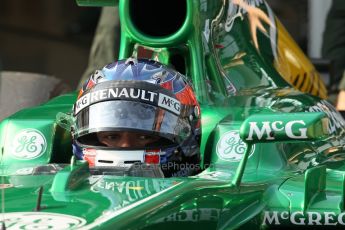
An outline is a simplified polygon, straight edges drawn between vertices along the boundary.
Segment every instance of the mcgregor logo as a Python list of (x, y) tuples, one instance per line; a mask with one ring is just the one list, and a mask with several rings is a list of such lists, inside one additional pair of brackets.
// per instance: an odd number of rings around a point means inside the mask
[[(247, 148), (246, 144), (242, 141), (239, 135), (239, 131), (231, 131), (226, 133), (225, 133), (218, 142), (217, 145), (216, 150), (218, 157), (226, 161), (235, 162), (237, 162), (241, 160)], [(251, 156), (252, 155), (254, 151), (254, 146), (253, 148), (250, 155)]]
[[(271, 122), (267, 121), (261, 122), (263, 124), (259, 125), (258, 126), (258, 122), (249, 122), (250, 126), (249, 134), (246, 140), (253, 140), (254, 135), (254, 139), (261, 140), (263, 139), (268, 140), (275, 140), (275, 137), (273, 136), (274, 132), (284, 132), (287, 137), (293, 139), (307, 139), (307, 130), (305, 122), (302, 120), (297, 120), (295, 121), (289, 121), (285, 125), (283, 121), (277, 121)], [(294, 132), (294, 127), (296, 132), (296, 129), (298, 133)]]
[(23, 160), (27, 160), (34, 159), (42, 155), (46, 150), (47, 146), (47, 142), (43, 134), (39, 131), (35, 129), (25, 129), (18, 133), (14, 138), (11, 145), (11, 153), (14, 158), (22, 159)]
[(340, 226), (338, 225), (345, 226), (345, 212), (336, 214), (335, 212), (308, 212), (304, 213), (299, 211), (290, 213), (286, 211), (282, 212), (273, 211), (271, 212), (266, 211), (264, 214), (262, 225), (299, 225), (304, 226), (302, 225), (329, 226)]

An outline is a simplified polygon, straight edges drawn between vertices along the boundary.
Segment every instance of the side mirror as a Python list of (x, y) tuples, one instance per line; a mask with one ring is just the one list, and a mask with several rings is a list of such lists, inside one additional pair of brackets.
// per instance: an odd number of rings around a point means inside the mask
[(321, 138), (328, 134), (329, 134), (328, 126), (329, 120), (325, 113), (321, 112), (304, 112), (302, 113), (292, 113), (270, 114), (259, 114), (251, 116), (244, 121), (241, 127), (240, 132), (241, 139), (248, 144), (252, 144), (264, 142), (295, 141), (316, 140)]
[(240, 162), (235, 175), (231, 183), (238, 187), (240, 184), (248, 158), (252, 150), (254, 144), (258, 143), (292, 141), (310, 141), (319, 139), (329, 134), (328, 123), (329, 125), (329, 120), (325, 113), (321, 112), (305, 112), (301, 113), (290, 113), (268, 114), (259, 114), (248, 117), (241, 126), (240, 131), (240, 138), (247, 144), (247, 148), (245, 154)]

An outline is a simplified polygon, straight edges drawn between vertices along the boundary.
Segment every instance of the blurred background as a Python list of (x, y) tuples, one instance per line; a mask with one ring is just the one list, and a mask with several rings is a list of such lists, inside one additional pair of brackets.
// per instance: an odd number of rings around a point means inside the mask
[(30, 1), (18, 0), (0, 0), (0, 58), (3, 70), (25, 71), (52, 75), (64, 80), (71, 88), (75, 87), (81, 75), (87, 64), (89, 50), (95, 28), (99, 15), (100, 9), (96, 8), (92, 8), (78, 7), (74, 0), (34, 0)]
[[(53, 75), (67, 83), (71, 88), (75, 88), (79, 79), (87, 65), (88, 55), (94, 32), (100, 12), (100, 8), (78, 7), (74, 0), (33, 0), (29, 1), (21, 0), (0, 0), (0, 58), (3, 70), (25, 71)], [(320, 56), (320, 49), (318, 46), (322, 39), (321, 34), (323, 30), (322, 26), (330, 0), (292, 0), (286, 1), (268, 0), (269, 3), (287, 29), (305, 52), (314, 57)], [(308, 18), (313, 17), (313, 12), (316, 16), (312, 22)], [(315, 34), (310, 35), (311, 28)], [(314, 46), (308, 48), (308, 44)], [(317, 28), (312, 28), (315, 24)]]
[[(53, 76), (63, 82), (65, 91), (75, 89), (87, 65), (91, 43), (100, 13), (100, 8), (78, 7), (74, 0), (0, 0), (0, 69), (5, 70), (30, 72)], [(318, 58), (320, 54), (324, 22), (331, 0), (292, 0), (286, 1), (268, 0), (268, 2), (287, 29), (303, 50), (311, 57)], [(0, 102), (0, 110), (4, 109)]]

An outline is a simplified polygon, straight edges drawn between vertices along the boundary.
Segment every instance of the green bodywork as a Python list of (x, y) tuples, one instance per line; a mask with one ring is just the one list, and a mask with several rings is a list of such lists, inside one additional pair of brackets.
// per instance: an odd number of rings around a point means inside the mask
[[(78, 93), (60, 96), (40, 106), (22, 110), (2, 121), (0, 125), (1, 178), (0, 183), (2, 213), (0, 217), (7, 229), (47, 228), (54, 229), (244, 229), (260, 229), (285, 227), (306, 228), (345, 227), (345, 169), (344, 164), (345, 122), (332, 105), (318, 97), (298, 91), (282, 78), (273, 65), (274, 55), (270, 45), (271, 39), (258, 31), (259, 48), (254, 47), (245, 11), (234, 11), (240, 14), (231, 17), (232, 1), (200, 0), (173, 1), (168, 2), (149, 0), (146, 5), (156, 3), (155, 10), (168, 11), (172, 8), (186, 8), (183, 21), (159, 19), (163, 23), (178, 23), (176, 31), (152, 34), (148, 28), (152, 21), (147, 22), (133, 14), (138, 11), (134, 6), (139, 0), (78, 0), (79, 5), (113, 6), (118, 4), (121, 22), (120, 59), (132, 56), (140, 57), (139, 47), (149, 50), (154, 58), (168, 65), (172, 65), (189, 77), (194, 87), (201, 108), (202, 128), (201, 151), (202, 161), (199, 166), (203, 171), (196, 176), (175, 178), (152, 178), (108, 175), (98, 176), (91, 175), (85, 162), (75, 160), (72, 153), (71, 136), (67, 130), (58, 125), (61, 114), (71, 112)], [(271, 11), (263, 0), (255, 1), (256, 7), (272, 15)]]

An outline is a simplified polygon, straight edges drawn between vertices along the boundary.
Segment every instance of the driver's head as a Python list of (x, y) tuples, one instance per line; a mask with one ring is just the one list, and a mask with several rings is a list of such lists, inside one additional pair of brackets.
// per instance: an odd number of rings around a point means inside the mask
[[(191, 86), (183, 75), (155, 61), (143, 59), (127, 59), (110, 64), (95, 72), (81, 90), (74, 106), (74, 113), (75, 121), (73, 135), (76, 144), (83, 151), (79, 156), (89, 161), (90, 165), (95, 167), (102, 166), (116, 166), (123, 165), (127, 167), (136, 162), (162, 164), (175, 163), (173, 164), (185, 163), (191, 159), (199, 159), (199, 147), (200, 125), (199, 106)], [(173, 170), (169, 169), (163, 171), (166, 176), (175, 175), (177, 167)]]

